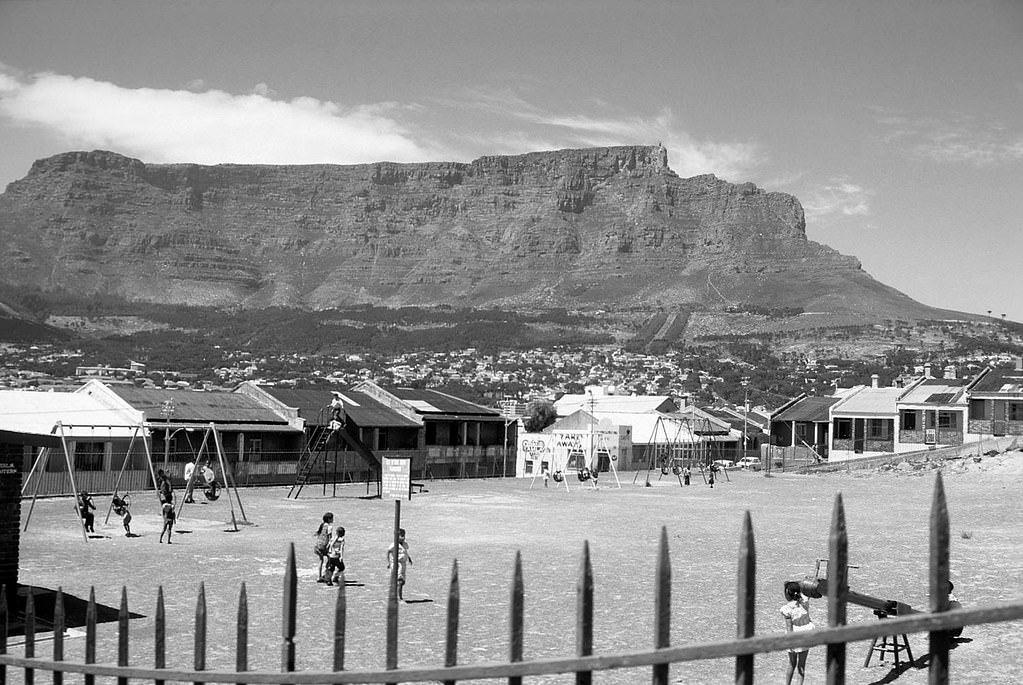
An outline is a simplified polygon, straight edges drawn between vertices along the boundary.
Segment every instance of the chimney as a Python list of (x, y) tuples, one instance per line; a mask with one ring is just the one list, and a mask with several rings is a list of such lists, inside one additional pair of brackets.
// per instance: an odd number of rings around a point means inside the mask
[(875, 373), (871, 375), (871, 387), (874, 388), (878, 388), (879, 386), (879, 375)]
[(1023, 356), (1020, 356), (1016, 358), (1016, 370), (1019, 371), (1023, 371)]
[(957, 371), (955, 365), (948, 365), (944, 367), (944, 372), (943, 379), (957, 379)]
[(931, 369), (932, 368), (930, 363), (926, 363), (924, 366), (924, 375), (925, 379), (929, 379), (933, 378), (932, 374)]

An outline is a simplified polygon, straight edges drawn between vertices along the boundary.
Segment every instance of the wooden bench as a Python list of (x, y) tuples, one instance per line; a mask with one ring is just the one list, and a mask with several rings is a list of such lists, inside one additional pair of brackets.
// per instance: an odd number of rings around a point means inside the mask
[(425, 487), (425, 483), (419, 482), (411, 482), (410, 485), (413, 493), (421, 493)]

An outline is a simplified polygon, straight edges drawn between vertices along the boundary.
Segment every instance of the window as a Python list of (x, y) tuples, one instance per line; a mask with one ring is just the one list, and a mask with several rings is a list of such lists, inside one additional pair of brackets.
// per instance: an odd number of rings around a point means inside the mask
[(955, 413), (946, 411), (939, 411), (937, 419), (939, 429), (951, 429), (956, 428), (956, 424)]
[(918, 424), (917, 419), (918, 415), (916, 411), (906, 411), (902, 413), (902, 429), (907, 431), (916, 430)]
[(1023, 403), (1017, 402), (1008, 402), (1008, 420), (1013, 421), (1019, 421), (1023, 420)]
[(889, 439), (891, 431), (889, 429), (890, 421), (886, 419), (867, 419), (867, 434), (870, 439), (881, 440)]
[(986, 420), (990, 418), (988, 411), (988, 405), (986, 401), (982, 399), (971, 399), (969, 403), (969, 418), (977, 420)]
[(840, 440), (847, 440), (852, 439), (852, 419), (846, 418), (837, 418), (834, 422), (834, 438)]
[(799, 439), (805, 441), (808, 433), (808, 424), (801, 422), (796, 423), (796, 434)]
[(260, 454), (262, 451), (262, 439), (258, 438), (254, 438), (247, 441), (248, 442), (247, 453), (252, 454)]
[(75, 469), (79, 471), (99, 471), (103, 470), (105, 446), (104, 442), (76, 442), (74, 460)]

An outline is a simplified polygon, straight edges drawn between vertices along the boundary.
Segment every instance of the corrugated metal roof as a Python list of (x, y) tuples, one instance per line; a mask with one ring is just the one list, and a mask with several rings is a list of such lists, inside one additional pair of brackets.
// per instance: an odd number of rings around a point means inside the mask
[(832, 415), (853, 416), (893, 416), (897, 415), (896, 402), (906, 391), (904, 388), (892, 387), (875, 388), (871, 387), (864, 387), (859, 391), (844, 398), (832, 407)]
[(842, 398), (832, 397), (808, 396), (772, 417), (772, 422), (806, 422), (827, 423), (829, 419), (829, 409)]
[[(156, 422), (168, 420), (173, 423), (207, 423), (212, 422), (239, 423), (252, 422), (275, 423), (287, 423), (285, 418), (251, 398), (239, 393), (226, 392), (176, 391), (116, 385), (110, 385), (110, 390), (136, 409), (143, 412), (147, 421)], [(168, 416), (163, 413), (163, 402), (173, 402), (173, 413)]]
[[(353, 391), (341, 391), (341, 395), (344, 403), (346, 415), (357, 425), (364, 428), (379, 427), (420, 427), (421, 423), (402, 415), (377, 401), (365, 393)], [(332, 391), (317, 389), (292, 389), (269, 386), (259, 386), (259, 389), (270, 395), (286, 406), (297, 409), (300, 417), (310, 424), (327, 424), (330, 420), (329, 405), (332, 398)]]
[(428, 389), (394, 388), (387, 391), (410, 406), (419, 414), (426, 416), (437, 414), (443, 414), (465, 416), (481, 415), (503, 419), (498, 409), (485, 407), (435, 390)]
[[(0, 392), (0, 429), (42, 435), (52, 434), (58, 421), (63, 427), (63, 434), (68, 437), (101, 439), (131, 437), (142, 416), (134, 412), (106, 407), (94, 398), (86, 394), (63, 392), (44, 392), (7, 390)], [(140, 438), (145, 434), (140, 431)]]
[(668, 396), (599, 395), (575, 394), (562, 396), (554, 404), (557, 413), (562, 416), (566, 416), (580, 409), (596, 414), (613, 413), (644, 413), (654, 411), (669, 412), (678, 410), (678, 405)]

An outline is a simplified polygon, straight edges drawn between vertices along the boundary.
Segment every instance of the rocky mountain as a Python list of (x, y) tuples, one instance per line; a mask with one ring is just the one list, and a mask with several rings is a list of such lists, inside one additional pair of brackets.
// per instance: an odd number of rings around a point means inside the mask
[(297, 166), (148, 164), (107, 151), (71, 152), (37, 161), (25, 177), (10, 184), (0, 198), (0, 278), (9, 285), (115, 295), (138, 301), (257, 308), (275, 305), (319, 309), (357, 304), (491, 306), (515, 309), (542, 307), (650, 310), (669, 308), (723, 309), (750, 306), (909, 319), (934, 317), (937, 313), (865, 274), (857, 260), (806, 238), (803, 208), (794, 196), (723, 181), (711, 175), (680, 179), (670, 168), (664, 148), (633, 146), (481, 157), (471, 162)]

